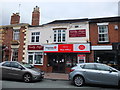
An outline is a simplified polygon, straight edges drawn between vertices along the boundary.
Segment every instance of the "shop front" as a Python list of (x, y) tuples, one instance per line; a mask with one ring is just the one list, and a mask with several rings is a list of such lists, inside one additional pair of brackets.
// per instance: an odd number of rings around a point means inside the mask
[(86, 44), (64, 44), (48, 45), (44, 45), (44, 54), (45, 52), (47, 56), (47, 60), (48, 64), (47, 63), (48, 68), (50, 68), (52, 69), (48, 72), (61, 73), (69, 73), (71, 67), (75, 66), (76, 64), (86, 62), (87, 58), (86, 58), (88, 53), (90, 53), (90, 44), (88, 43)]
[(43, 68), (43, 61), (44, 57), (43, 50), (43, 46), (39, 45), (28, 45), (27, 59), (27, 61), (28, 63), (40, 68)]
[(107, 45), (109, 46), (105, 45), (103, 46), (92, 46), (92, 50), (94, 50), (94, 62), (96, 62), (106, 64), (115, 68), (119, 69), (120, 71), (120, 56), (119, 53), (120, 55), (119, 50), (117, 53), (116, 50), (115, 51), (112, 47), (112, 45)]

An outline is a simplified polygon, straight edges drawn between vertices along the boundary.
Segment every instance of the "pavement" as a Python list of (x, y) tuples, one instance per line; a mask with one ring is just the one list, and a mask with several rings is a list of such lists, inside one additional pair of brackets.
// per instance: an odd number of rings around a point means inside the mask
[(68, 80), (68, 74), (60, 73), (45, 73), (44, 77), (45, 79), (58, 80)]

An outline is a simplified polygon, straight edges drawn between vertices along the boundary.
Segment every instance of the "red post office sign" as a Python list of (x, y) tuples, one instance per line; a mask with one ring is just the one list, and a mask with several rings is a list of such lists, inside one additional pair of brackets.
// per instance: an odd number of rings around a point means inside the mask
[(61, 52), (73, 52), (73, 44), (62, 44), (58, 45), (58, 51)]
[(43, 46), (39, 45), (28, 45), (28, 50), (43, 50)]
[(90, 44), (88, 43), (86, 44), (65, 44), (51, 45), (44, 45), (44, 52), (47, 52), (45, 53), (50, 52), (67, 52), (65, 53), (70, 52), (77, 52), (86, 53), (90, 53)]

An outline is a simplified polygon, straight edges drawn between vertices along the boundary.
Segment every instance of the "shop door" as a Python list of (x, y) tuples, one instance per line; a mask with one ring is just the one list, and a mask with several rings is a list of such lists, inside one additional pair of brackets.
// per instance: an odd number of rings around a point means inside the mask
[(61, 55), (57, 54), (53, 56), (52, 57), (51, 59), (53, 70), (54, 73), (64, 73), (65, 71), (65, 60), (64, 55)]

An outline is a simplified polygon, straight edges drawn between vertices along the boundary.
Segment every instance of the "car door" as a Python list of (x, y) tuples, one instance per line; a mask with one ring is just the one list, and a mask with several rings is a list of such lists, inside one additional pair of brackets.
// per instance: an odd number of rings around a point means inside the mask
[(19, 68), (22, 67), (19, 63), (15, 62), (11, 62), (11, 70), (12, 68), (11, 73), (12, 78), (19, 79), (21, 79), (24, 71), (21, 69)]
[[(110, 71), (110, 67), (106, 65), (102, 64), (96, 64), (97, 69), (99, 73), (99, 74), (98, 78), (99, 76), (98, 80), (100, 81), (100, 84), (113, 85), (117, 85), (118, 83), (118, 72), (114, 70)], [(112, 68), (111, 67), (111, 69), (112, 69)]]
[(83, 66), (83, 71), (86, 81), (86, 82), (91, 83), (98, 83), (100, 81), (97, 81), (98, 76), (98, 72), (96, 72), (96, 68), (94, 64), (85, 64), (84, 68)]
[(7, 62), (3, 63), (1, 67), (2, 67), (2, 77), (5, 78), (11, 78), (12, 77), (10, 73), (11, 71), (11, 67), (10, 62)]

